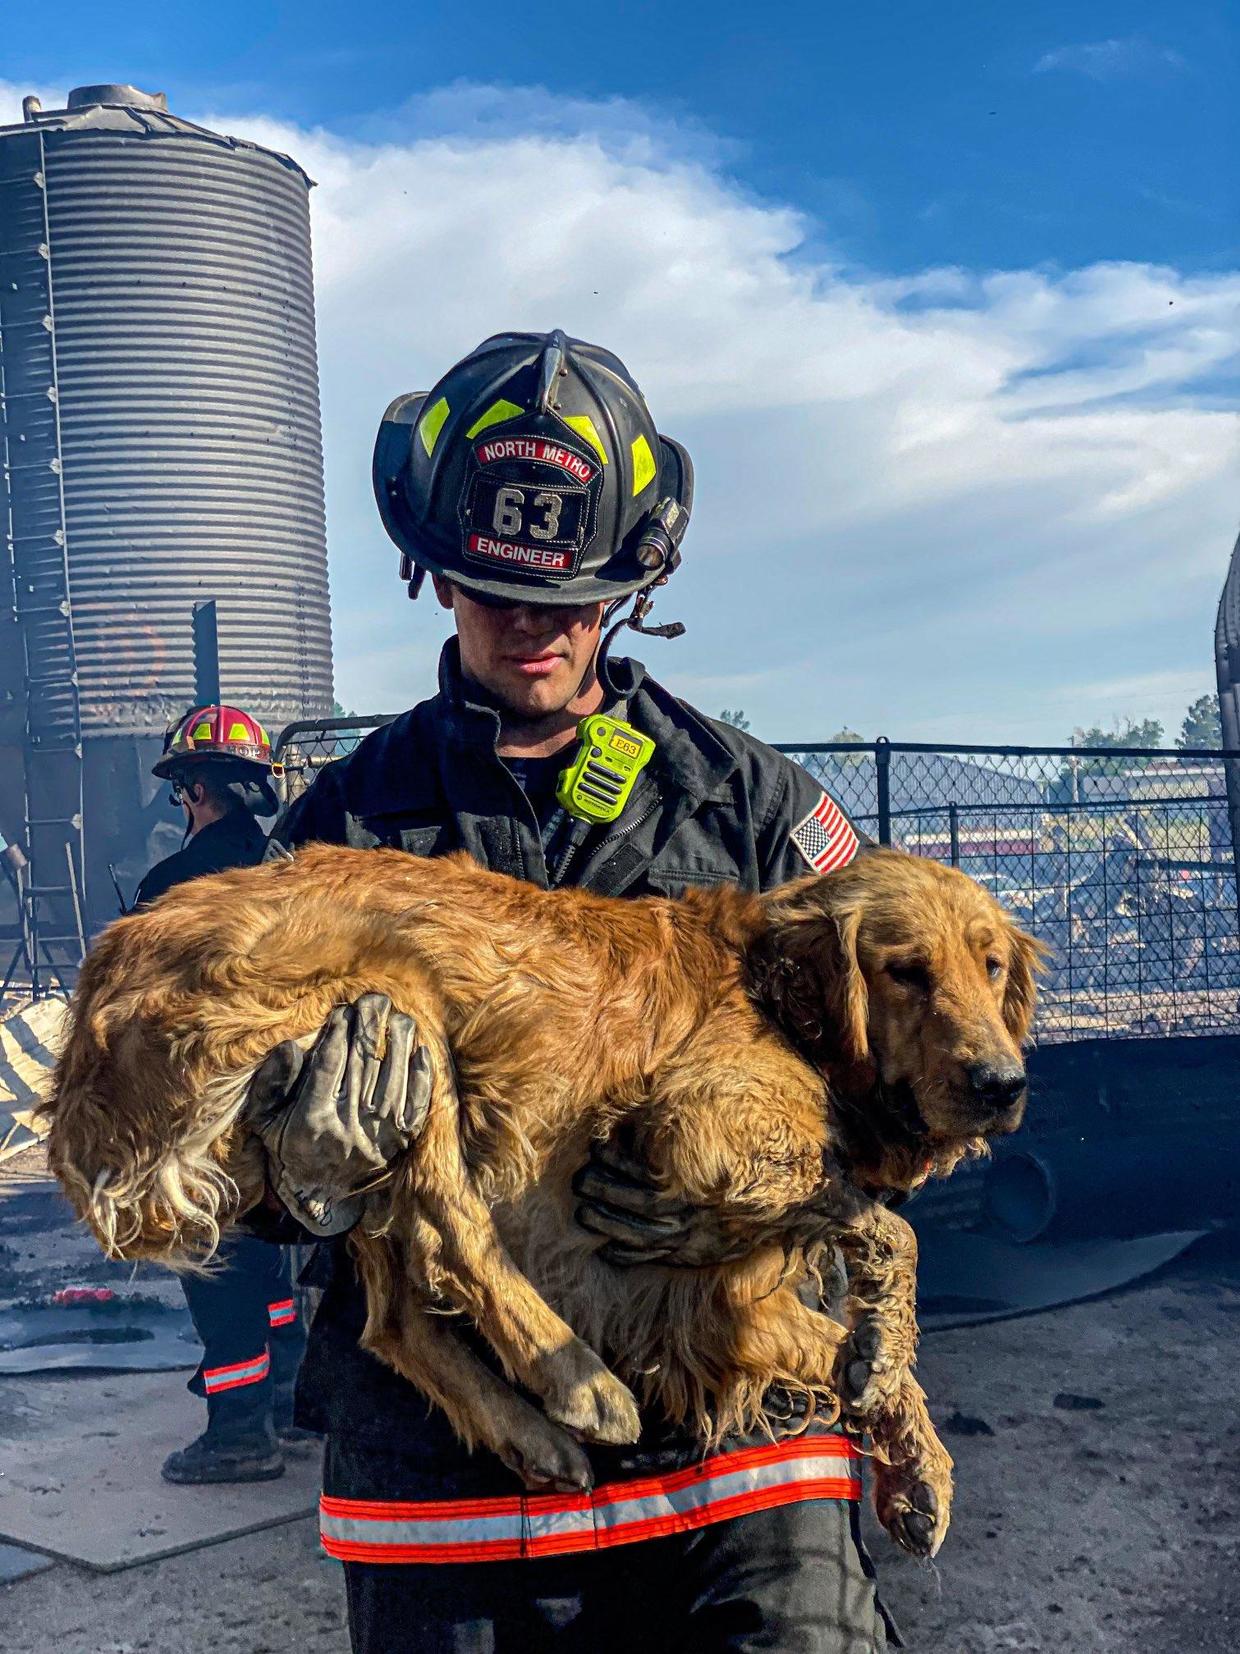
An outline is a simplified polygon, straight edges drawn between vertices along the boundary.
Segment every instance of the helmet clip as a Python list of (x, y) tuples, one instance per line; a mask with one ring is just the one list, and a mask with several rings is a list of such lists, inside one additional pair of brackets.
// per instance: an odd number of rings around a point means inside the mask
[(419, 594), (425, 578), (425, 568), (415, 564), (408, 552), (401, 552), (399, 568), (400, 577), (407, 587), (407, 594), (410, 600), (416, 600)]

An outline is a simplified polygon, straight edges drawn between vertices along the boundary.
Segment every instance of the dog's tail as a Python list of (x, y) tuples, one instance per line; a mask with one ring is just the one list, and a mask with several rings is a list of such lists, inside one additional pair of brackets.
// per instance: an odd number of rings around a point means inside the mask
[(48, 1161), (78, 1216), (87, 1223), (105, 1254), (113, 1259), (156, 1259), (176, 1269), (203, 1266), (217, 1250), (225, 1222), (253, 1203), (255, 1178), (261, 1190), (261, 1164), (246, 1164), (262, 1151), (253, 1139), (242, 1145), (241, 1165), (231, 1163), (225, 1147), (243, 1107), (252, 1071), (217, 1079), (166, 1116), (163, 1131), (146, 1136), (129, 1113), (117, 1109), (112, 1073), (93, 1080), (66, 1068), (58, 1075)]
[(175, 1268), (193, 1268), (206, 1262), (218, 1247), (223, 1224), (256, 1200), (262, 1188), (262, 1150), (255, 1140), (241, 1141), (237, 1128), (255, 1066), (199, 1079), (166, 1040), (112, 988), (106, 962), (87, 959), (72, 1010), (70, 1030), (58, 1063), (46, 1112), (50, 1116), (49, 1163), (78, 1216), (88, 1224), (106, 1255), (119, 1259), (155, 1258)]
[(335, 1004), (348, 1004), (368, 990), (395, 992), (408, 975), (407, 951), (390, 924), (348, 903), (315, 873), (312, 853), (285, 867), (241, 869), (185, 883), (149, 909), (114, 922), (94, 944), (83, 965), (50, 1101), (49, 1160), (72, 1203), (110, 1257), (158, 1259), (175, 1267), (193, 1267), (216, 1251), (223, 1226), (258, 1202), (265, 1184), (263, 1148), (247, 1129), (244, 1112), (252, 1075), (274, 1046), (286, 1039), (313, 1039)]

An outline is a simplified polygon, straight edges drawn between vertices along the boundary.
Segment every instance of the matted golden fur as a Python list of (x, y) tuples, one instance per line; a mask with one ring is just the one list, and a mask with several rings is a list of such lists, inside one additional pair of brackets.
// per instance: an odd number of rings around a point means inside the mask
[[(1022, 1102), (998, 1109), (978, 1097), (977, 1074), (1017, 1071), (1032, 1012), (1038, 949), (982, 888), (955, 871), (895, 852), (870, 852), (828, 877), (809, 876), (760, 897), (727, 886), (676, 900), (603, 898), (577, 888), (550, 892), (480, 868), (463, 855), (428, 861), (395, 851), (311, 847), (291, 860), (196, 879), (108, 928), (85, 962), (52, 1100), (51, 1163), (76, 1208), (111, 1254), (185, 1264), (212, 1251), (222, 1229), (263, 1197), (263, 1150), (244, 1124), (245, 1093), (256, 1067), (279, 1041), (313, 1038), (333, 1006), (379, 990), (414, 1018), (434, 1061), (433, 1095), (425, 1133), (371, 1198), (366, 1222), (350, 1236), (369, 1306), (363, 1343), (444, 1409), (463, 1441), (492, 1449), (532, 1488), (588, 1486), (589, 1465), (577, 1441), (631, 1442), (640, 1428), (634, 1396), (710, 1439), (764, 1423), (763, 1396), (777, 1384), (836, 1408), (847, 1365), (850, 1416), (872, 1436), (879, 1518), (908, 1549), (934, 1551), (947, 1525), (951, 1469), (913, 1376), (916, 1248), (910, 1228), (873, 1196), (949, 1170), (991, 1131), (1014, 1129)], [(705, 1269), (611, 1268), (573, 1219), (572, 1179), (596, 1140), (625, 1125), (657, 1179), (753, 1242), (743, 1259)], [(847, 1328), (802, 1306), (796, 1290), (829, 1242), (840, 1246), (848, 1266)], [(533, 1404), (468, 1350), (445, 1309), (468, 1317)]]

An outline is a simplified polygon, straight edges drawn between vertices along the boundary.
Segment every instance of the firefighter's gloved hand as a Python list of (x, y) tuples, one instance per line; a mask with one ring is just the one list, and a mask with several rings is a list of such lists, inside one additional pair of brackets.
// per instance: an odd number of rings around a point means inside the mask
[(620, 1266), (651, 1264), (675, 1267), (705, 1267), (745, 1256), (755, 1248), (754, 1236), (738, 1234), (719, 1213), (694, 1207), (659, 1190), (652, 1182), (648, 1168), (623, 1144), (614, 1139), (593, 1149), (590, 1161), (576, 1175), (573, 1186), (582, 1203), (575, 1211), (578, 1224), (607, 1242), (598, 1253), (605, 1261)]
[(246, 1120), (267, 1151), (272, 1189), (292, 1216), (319, 1239), (343, 1234), (361, 1220), (369, 1188), (382, 1180), (391, 1164), (415, 1141), (424, 1127), (432, 1095), (430, 1050), (418, 1043), (414, 1019), (394, 1010), (385, 994), (366, 994), (350, 1006), (335, 1007), (309, 1053), (293, 1040), (278, 1046), (257, 1070), (249, 1089)]

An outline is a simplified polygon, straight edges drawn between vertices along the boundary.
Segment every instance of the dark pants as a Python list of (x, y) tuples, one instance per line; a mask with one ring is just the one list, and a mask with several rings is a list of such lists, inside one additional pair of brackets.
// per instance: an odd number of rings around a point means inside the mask
[(292, 1285), (289, 1250), (246, 1235), (229, 1235), (221, 1243), (215, 1265), (207, 1275), (180, 1277), (194, 1326), (204, 1346), (203, 1360), (187, 1387), (207, 1400), (211, 1433), (267, 1433), (275, 1416), (277, 1423), (291, 1419), (293, 1384), (305, 1345), (305, 1332)]
[(435, 1565), (345, 1564), (353, 1654), (756, 1654), (875, 1654), (890, 1647), (857, 1527), (857, 1506), (848, 1502), (818, 1501), (778, 1507), (683, 1534), (592, 1553), (532, 1560)]

